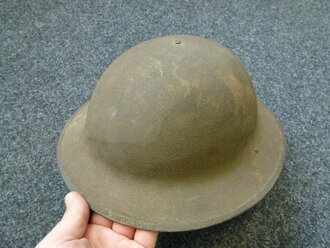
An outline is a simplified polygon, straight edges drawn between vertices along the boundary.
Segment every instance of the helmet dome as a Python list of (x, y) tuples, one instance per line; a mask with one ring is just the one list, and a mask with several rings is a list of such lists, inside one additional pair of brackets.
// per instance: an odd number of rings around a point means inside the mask
[(233, 158), (245, 145), (248, 139), (255, 129), (257, 116), (256, 96), (250, 79), (245, 69), (239, 60), (226, 48), (212, 41), (203, 38), (190, 36), (167, 36), (144, 42), (130, 49), (124, 53), (112, 63), (101, 77), (89, 103), (86, 121), (86, 131), (89, 145), (95, 156), (117, 169), (128, 173), (153, 176), (162, 176), (189, 173), (193, 172), (200, 173), (208, 168), (203, 161), (207, 158), (216, 156), (218, 161), (223, 161)]

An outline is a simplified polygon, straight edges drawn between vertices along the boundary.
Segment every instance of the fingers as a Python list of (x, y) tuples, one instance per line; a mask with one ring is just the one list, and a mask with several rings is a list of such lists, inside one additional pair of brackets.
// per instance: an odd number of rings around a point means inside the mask
[(146, 248), (153, 248), (155, 247), (158, 235), (158, 232), (144, 230), (138, 229), (135, 231), (134, 240), (135, 241), (141, 245)]
[(155, 247), (158, 235), (158, 232), (149, 231), (137, 229), (112, 221), (96, 213), (92, 213), (90, 220), (85, 237), (96, 247), (102, 246), (102, 244), (116, 244), (115, 248), (116, 247), (145, 248), (153, 248)]
[(97, 213), (93, 212), (90, 218), (90, 219), (89, 223), (92, 224), (101, 225), (107, 227), (112, 228), (113, 223), (114, 222), (110, 220)]
[(113, 241), (114, 240), (110, 239), (112, 232), (112, 230), (106, 227), (100, 225), (94, 224), (88, 224), (87, 230), (84, 236), (88, 239), (93, 246), (94, 247), (103, 247), (106, 243), (109, 247)]
[(92, 213), (89, 223), (92, 224), (101, 225), (110, 228), (115, 232), (119, 234), (124, 236), (129, 239), (133, 239), (135, 231), (135, 228), (131, 227), (115, 222), (104, 217), (99, 214), (95, 213)]
[(85, 234), (85, 236), (89, 241), (92, 246), (93, 247), (97, 247), (128, 248), (144, 248), (143, 246), (134, 241), (129, 239), (126, 237), (115, 232), (111, 229), (100, 225), (93, 224), (89, 224), (87, 230)]
[[(93, 246), (94, 247), (119, 247), (118, 244), (122, 243), (128, 240), (125, 236), (123, 236), (115, 232), (111, 229), (100, 225), (94, 224), (89, 224), (87, 230), (85, 234), (85, 236), (90, 242)], [(125, 246), (128, 247), (130, 246)]]
[(127, 226), (126, 225), (115, 222), (114, 222), (112, 226), (112, 230), (119, 234), (124, 236), (128, 238), (129, 239), (133, 239), (135, 231), (135, 228)]

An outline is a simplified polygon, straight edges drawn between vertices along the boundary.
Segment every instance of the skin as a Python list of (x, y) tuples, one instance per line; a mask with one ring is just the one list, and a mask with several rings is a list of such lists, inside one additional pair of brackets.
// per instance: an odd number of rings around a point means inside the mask
[(90, 209), (85, 199), (81, 195), (76, 192), (70, 192), (65, 198), (66, 210), (61, 220), (41, 242), (35, 248), (39, 248), (89, 248), (154, 248), (159, 234), (156, 232), (137, 229), (110, 220), (96, 213), (90, 211)]

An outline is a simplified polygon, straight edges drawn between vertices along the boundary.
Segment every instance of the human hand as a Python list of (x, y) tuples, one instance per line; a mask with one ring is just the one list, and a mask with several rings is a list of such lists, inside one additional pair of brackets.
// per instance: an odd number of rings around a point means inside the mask
[(82, 196), (75, 192), (70, 192), (65, 198), (66, 210), (61, 220), (41, 242), (35, 248), (71, 248), (75, 247), (88, 248), (97, 248), (101, 247), (112, 248), (154, 248), (157, 240), (158, 233), (156, 232), (138, 229), (114, 222), (96, 213), (90, 211), (88, 204)]

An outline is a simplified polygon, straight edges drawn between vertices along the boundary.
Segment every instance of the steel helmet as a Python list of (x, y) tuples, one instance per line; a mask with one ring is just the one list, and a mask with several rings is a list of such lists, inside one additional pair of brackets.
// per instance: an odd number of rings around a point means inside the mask
[(223, 222), (243, 212), (261, 200), (274, 184), (282, 169), (285, 151), (285, 139), (280, 125), (270, 110), (257, 99), (251, 80), (243, 65), (229, 50), (213, 41), (201, 37), (180, 35), (161, 37), (143, 42), (126, 51), (109, 66), (100, 79), (89, 102), (83, 105), (70, 119), (63, 130), (58, 147), (59, 167), (65, 181), (70, 188), (79, 192), (85, 197), (93, 210), (115, 221), (139, 228), (161, 231), (179, 231), (197, 229)]

